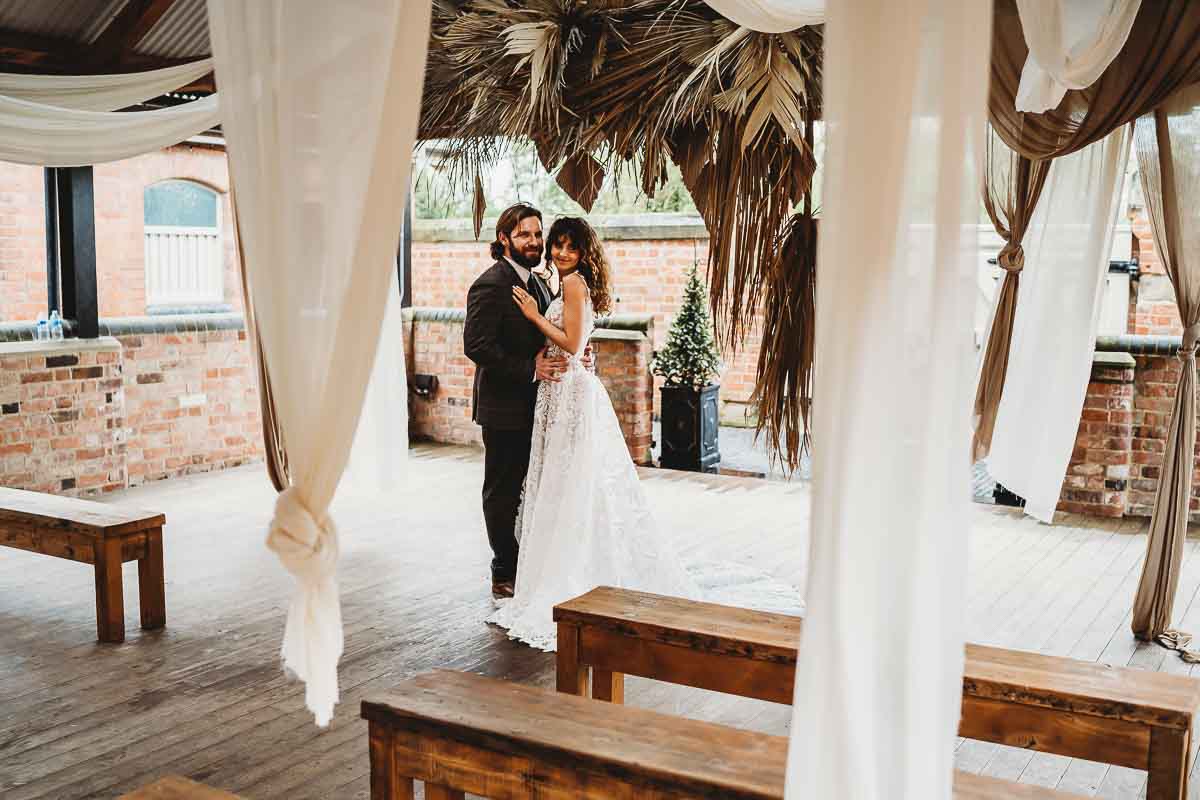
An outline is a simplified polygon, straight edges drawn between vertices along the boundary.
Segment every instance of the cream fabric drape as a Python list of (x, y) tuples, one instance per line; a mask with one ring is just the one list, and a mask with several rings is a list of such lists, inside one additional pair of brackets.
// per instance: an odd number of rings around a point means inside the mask
[(1029, 53), (1022, 72), (1016, 98), (1016, 111), (1039, 113), (1056, 108), (1069, 89), (1084, 89), (1096, 81), (1125, 45), (1142, 0), (1016, 0)]
[(1133, 608), (1132, 630), (1140, 638), (1148, 640), (1165, 636), (1167, 646), (1185, 646), (1187, 641), (1169, 631), (1175, 595), (1178, 585), (1194, 471), (1196, 432), (1196, 351), (1200, 330), (1200, 220), (1196, 217), (1200, 202), (1200, 83), (1182, 90), (1136, 123), (1136, 148), (1144, 195), (1151, 220), (1155, 245), (1172, 284), (1185, 331), (1180, 352), (1181, 370), (1150, 528), (1147, 552)]
[(707, 4), (723, 16), (739, 25), (759, 32), (774, 33), (788, 31), (808, 25), (820, 24), (824, 21), (826, 0), (705, 0)]
[(993, 311), (979, 371), (974, 408), (975, 430), (972, 447), (972, 460), (979, 460), (985, 456), (990, 448), (998, 408), (1005, 382), (1020, 276), (1025, 260), (1023, 242), (1026, 230), (1034, 213), (1052, 163), (1047, 160), (1032, 161), (1011, 151), (988, 125), (983, 194), (984, 207), (996, 231), (1005, 242), (997, 257), (998, 264), (1006, 271)]
[(185, 86), (213, 70), (212, 58), (207, 58), (184, 64), (145, 72), (92, 75), (49, 75), (0, 73), (0, 95), (20, 100), (68, 109), (99, 111), (110, 111), (129, 107)]
[(79, 166), (123, 159), (176, 144), (216, 125), (221, 119), (216, 95), (168, 108), (125, 113), (71, 109), (0, 96), (0, 160), (17, 163), (50, 166)]
[(1026, 500), (1025, 512), (1044, 522), (1052, 521), (1074, 445), (1090, 374), (1098, 318), (1129, 151), (1130, 134), (1127, 125), (1103, 140), (1073, 154), (1055, 159), (1040, 201), (1024, 237), (1025, 264), (1018, 293), (1003, 396), (998, 407), (987, 465), (990, 475)]
[(969, 431), (973, 372), (973, 295), (977, 265), (978, 199), (985, 127), (991, 12), (990, 0), (862, 0), (830, 5), (825, 31), (826, 184), (818, 258), (813, 487), (808, 613), (799, 650), (787, 777), (788, 798), (947, 800), (951, 797), (952, 757), (961, 701), (966, 550), (969, 533)]
[(394, 266), (419, 111), (431, 9), (429, 0), (362, 0), (350, 5), (308, 0), (208, 0), (208, 15), (231, 171), (236, 188), (240, 232), (257, 323), (286, 444), (292, 486), (279, 495), (266, 542), (297, 580), (281, 648), (285, 667), (306, 682), (306, 701), (321, 726), (328, 723), (338, 696), (336, 666), (342, 650), (342, 627), (336, 577), (339, 535), (327, 509), (346, 465), (374, 363)]

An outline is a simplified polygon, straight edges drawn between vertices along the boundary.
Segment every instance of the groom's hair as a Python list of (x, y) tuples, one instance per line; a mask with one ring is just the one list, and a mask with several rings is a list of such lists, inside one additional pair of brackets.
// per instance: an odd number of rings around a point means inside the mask
[(490, 246), (490, 252), (493, 259), (498, 260), (504, 256), (505, 247), (500, 238), (502, 234), (511, 240), (512, 233), (520, 224), (524, 220), (530, 217), (536, 217), (542, 221), (542, 213), (531, 205), (524, 203), (518, 203), (509, 207), (502, 212), (497, 221), (495, 231), (495, 239)]

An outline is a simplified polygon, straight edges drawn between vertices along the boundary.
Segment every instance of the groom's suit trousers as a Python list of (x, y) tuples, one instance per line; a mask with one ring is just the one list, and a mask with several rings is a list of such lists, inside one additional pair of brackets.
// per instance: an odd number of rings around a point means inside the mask
[(532, 427), (518, 430), (497, 429), (484, 425), (482, 432), (485, 449), (485, 462), (482, 502), (489, 543), (494, 554), (491, 564), (493, 582), (505, 582), (515, 580), (518, 552), (518, 544), (515, 533), (516, 518), (530, 458)]

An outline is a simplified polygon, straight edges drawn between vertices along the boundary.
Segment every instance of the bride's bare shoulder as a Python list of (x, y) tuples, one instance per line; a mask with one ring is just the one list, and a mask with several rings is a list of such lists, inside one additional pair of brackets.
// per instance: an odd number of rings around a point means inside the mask
[(586, 294), (588, 290), (586, 279), (576, 271), (563, 278), (563, 288), (564, 294), (570, 293), (574, 295), (579, 295)]

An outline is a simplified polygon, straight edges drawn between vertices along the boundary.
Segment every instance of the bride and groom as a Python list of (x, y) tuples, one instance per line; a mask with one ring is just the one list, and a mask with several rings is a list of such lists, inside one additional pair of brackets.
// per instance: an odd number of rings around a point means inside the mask
[[(655, 523), (608, 394), (593, 371), (589, 342), (597, 315), (611, 312), (611, 268), (595, 231), (582, 218), (559, 217), (544, 238), (540, 211), (519, 203), (500, 214), (490, 252), (496, 261), (469, 289), (464, 336), (464, 352), (476, 365), (472, 419), (482, 427), (485, 455), (482, 500), (487, 533), (492, 552), (492, 590), (499, 607), (489, 620), (507, 629), (510, 636), (547, 651), (556, 647), (552, 606), (604, 584), (686, 598), (718, 599), (700, 588), (705, 577), (685, 566)], [(798, 589), (765, 576), (744, 577), (722, 567), (707, 576), (727, 586), (743, 582), (750, 593), (734, 595), (734, 603), (785, 610), (801, 608)]]

